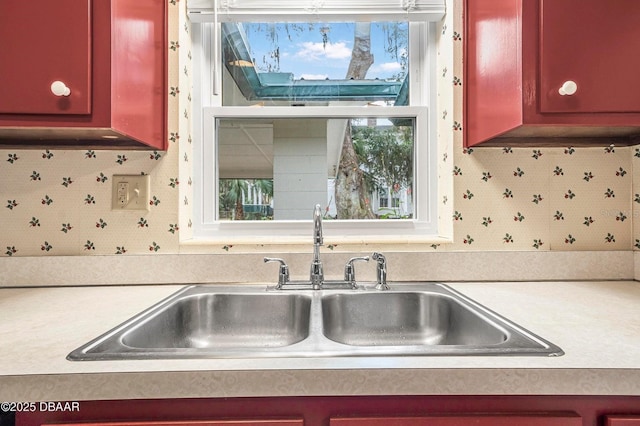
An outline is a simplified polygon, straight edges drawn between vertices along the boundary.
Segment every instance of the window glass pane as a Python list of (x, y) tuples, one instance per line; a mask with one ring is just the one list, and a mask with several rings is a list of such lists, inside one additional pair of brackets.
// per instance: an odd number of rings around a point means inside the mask
[(306, 220), (313, 205), (321, 204), (326, 219), (410, 219), (414, 217), (414, 150), (415, 118), (378, 118), (366, 119), (324, 118), (246, 119), (226, 118), (216, 120), (218, 152), (218, 206), (217, 219), (223, 220)]
[(409, 65), (408, 48), (408, 22), (324, 23), (222, 23), (223, 83), (223, 106), (260, 105), (264, 106), (281, 105), (293, 106), (338, 104), (361, 105), (372, 103), (382, 105), (409, 105), (407, 69)]

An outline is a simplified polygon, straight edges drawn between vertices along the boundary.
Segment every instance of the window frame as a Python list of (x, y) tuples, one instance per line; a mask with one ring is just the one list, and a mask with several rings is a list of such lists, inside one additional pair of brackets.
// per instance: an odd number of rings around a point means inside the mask
[(410, 22), (409, 39), (410, 71), (410, 106), (377, 107), (347, 106), (266, 107), (222, 106), (221, 74), (215, 72), (215, 65), (222, 66), (219, 46), (215, 46), (213, 31), (215, 25), (209, 22), (192, 26), (194, 68), (193, 117), (194, 132), (193, 143), (194, 156), (197, 160), (194, 165), (193, 241), (221, 241), (238, 244), (245, 243), (296, 244), (307, 243), (313, 207), (309, 205), (309, 219), (289, 221), (216, 221), (218, 199), (217, 144), (204, 143), (215, 139), (215, 123), (218, 118), (379, 118), (406, 117), (415, 119), (414, 174), (414, 219), (338, 220), (324, 221), (325, 235), (333, 240), (348, 243), (431, 241), (438, 238), (437, 197), (437, 140), (435, 112), (436, 96), (436, 22)]

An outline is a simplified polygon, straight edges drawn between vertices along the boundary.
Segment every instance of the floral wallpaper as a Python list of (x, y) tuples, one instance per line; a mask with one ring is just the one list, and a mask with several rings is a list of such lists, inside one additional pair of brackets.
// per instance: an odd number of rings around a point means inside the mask
[(452, 250), (629, 250), (640, 245), (633, 237), (633, 212), (640, 199), (634, 192), (634, 162), (640, 161), (640, 150), (630, 147), (602, 147), (576, 148), (569, 146), (536, 149), (512, 147), (496, 148), (463, 148), (463, 30), (462, 1), (455, 0), (448, 10), (453, 12), (453, 24), (443, 26), (441, 45), (454, 54), (454, 69), (443, 67), (439, 70), (441, 97), (447, 84), (453, 87), (453, 114), (442, 111), (443, 127), (453, 131), (453, 151), (454, 209), (452, 216), (454, 223), (454, 244), (437, 248)]
[[(180, 234), (189, 235), (189, 174), (190, 144), (189, 111), (190, 94), (189, 27), (186, 23), (184, 1), (167, 0), (169, 5), (169, 91), (168, 151), (96, 150), (30, 150), (0, 149), (0, 201), (3, 205), (0, 209), (0, 256), (97, 255), (117, 255), (152, 253), (178, 253)], [(112, 181), (114, 174), (150, 174), (149, 211), (111, 211)]]
[(454, 216), (457, 246), (490, 250), (494, 249), (571, 250), (630, 250), (632, 245), (632, 149), (612, 147), (602, 148), (567, 148), (548, 149), (514, 148), (461, 149), (456, 157), (453, 171), (455, 186), (455, 209)]
[[(438, 80), (439, 218), (443, 232), (454, 236), (453, 244), (435, 244), (427, 250), (622, 250), (640, 249), (640, 232), (634, 228), (640, 205), (640, 173), (634, 171), (640, 163), (640, 149), (633, 147), (606, 147), (578, 148), (568, 146), (538, 149), (513, 147), (464, 149), (462, 143), (462, 1), (450, 1), (447, 17), (439, 27)], [(0, 256), (102, 255), (181, 253), (180, 241), (191, 238), (192, 181), (190, 25), (186, 17), (185, 0), (167, 0), (169, 4), (169, 130), (167, 151), (43, 150), (0, 149)], [(111, 182), (113, 174), (142, 174), (151, 175), (150, 211), (111, 211)], [(206, 247), (207, 252), (234, 253), (234, 246), (230, 245)]]
[[(179, 227), (176, 208), (177, 192), (177, 178), (167, 165), (170, 153), (154, 152), (81, 151), (11, 150), (0, 153), (4, 161), (0, 165), (0, 174), (4, 177), (0, 192), (4, 205), (0, 213), (0, 219), (4, 225), (0, 234), (2, 253), (8, 256), (18, 255), (119, 254), (176, 250)], [(112, 174), (143, 174), (151, 175), (150, 211), (111, 211)]]

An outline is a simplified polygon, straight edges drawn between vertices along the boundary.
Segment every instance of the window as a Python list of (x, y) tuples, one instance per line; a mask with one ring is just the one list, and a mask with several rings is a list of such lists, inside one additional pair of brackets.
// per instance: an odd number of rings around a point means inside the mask
[(334, 22), (330, 23), (250, 22), (225, 22), (221, 24), (222, 77), (222, 106), (277, 106), (342, 105), (355, 102), (363, 104), (372, 103), (385, 106), (398, 105), (407, 105), (409, 92), (407, 74), (409, 66), (408, 43), (408, 22)]
[[(349, 220), (357, 219), (412, 218), (414, 214), (412, 197), (414, 154), (414, 134), (415, 124), (412, 118), (393, 119), (383, 118), (313, 118), (279, 118), (275, 119), (217, 118), (215, 126), (217, 130), (218, 188), (218, 220), (292, 220), (308, 218), (308, 206), (318, 204), (325, 206), (325, 218)], [(375, 193), (392, 188), (393, 193), (409, 194), (401, 214), (391, 216), (375, 204)], [(355, 211), (340, 204), (345, 198), (343, 194), (352, 190), (344, 168), (357, 169), (359, 181), (364, 190), (359, 192), (364, 209)], [(270, 213), (257, 215), (245, 214), (246, 209)], [(351, 145), (352, 153), (346, 153), (345, 144)]]
[[(310, 14), (290, 6), (281, 8), (288, 1), (254, 3), (254, 14), (236, 10), (248, 0), (238, 0), (217, 7), (213, 21), (193, 25), (195, 66), (194, 122), (199, 130), (194, 139), (194, 153), (201, 158), (193, 179), (196, 198), (194, 235), (204, 238), (267, 238), (271, 241), (305, 242), (314, 204), (324, 207), (327, 233), (360, 240), (387, 240), (409, 235), (428, 236), (437, 234), (436, 209), (435, 125), (428, 108), (434, 101), (435, 26), (420, 19), (412, 23), (408, 13), (385, 14), (386, 21), (372, 20), (372, 15), (358, 14), (358, 21), (344, 21), (348, 13)], [(202, 22), (208, 8), (193, 10), (202, 0), (189, 2), (190, 14)], [(368, 1), (371, 14), (386, 0)], [(269, 17), (268, 8), (277, 9), (279, 22)], [(341, 2), (325, 1), (330, 6)]]

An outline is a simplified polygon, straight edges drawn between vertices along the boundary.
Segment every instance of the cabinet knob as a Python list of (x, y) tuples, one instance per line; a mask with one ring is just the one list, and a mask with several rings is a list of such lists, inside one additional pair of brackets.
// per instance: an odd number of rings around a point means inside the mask
[(65, 84), (64, 82), (60, 81), (54, 81), (51, 85), (51, 92), (56, 96), (69, 96), (71, 91), (70, 90)]
[(564, 82), (558, 91), (560, 95), (565, 96), (570, 96), (575, 94), (577, 90), (577, 84), (573, 81), (569, 80)]

